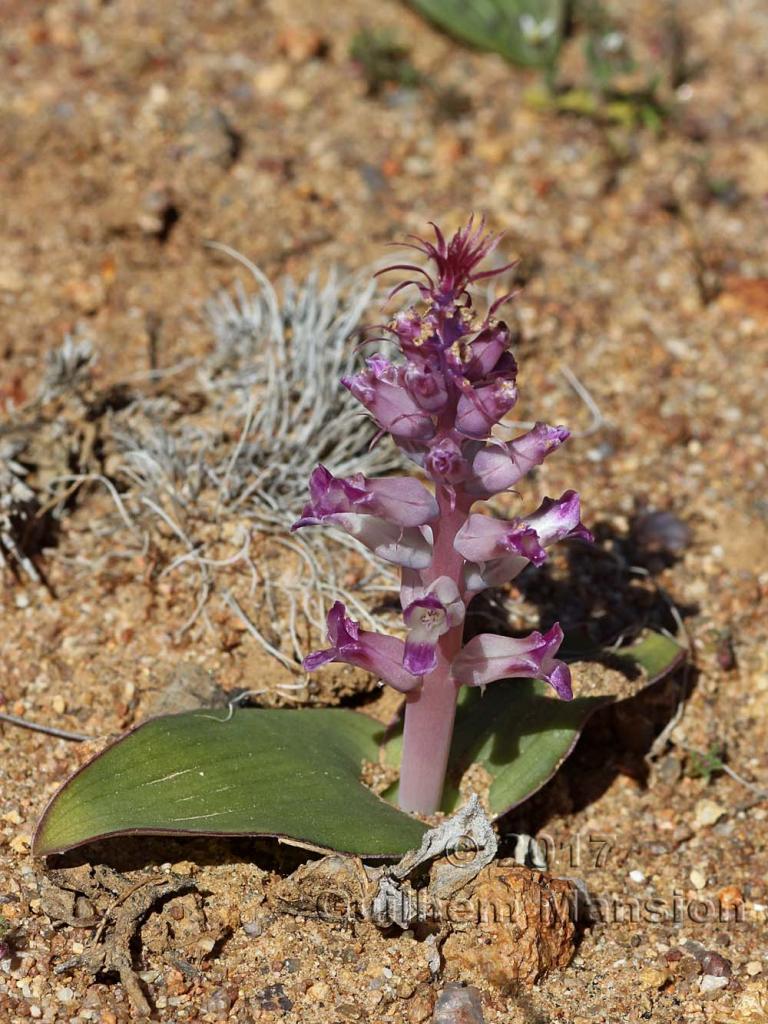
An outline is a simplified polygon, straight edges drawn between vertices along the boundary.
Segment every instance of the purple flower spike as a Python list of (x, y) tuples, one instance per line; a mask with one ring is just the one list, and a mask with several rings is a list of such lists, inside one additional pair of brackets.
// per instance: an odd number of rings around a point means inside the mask
[(351, 377), (342, 377), (341, 382), (371, 414), (380, 428), (396, 437), (415, 440), (427, 440), (435, 434), (434, 422), (408, 392), (404, 385), (404, 371), (402, 367), (396, 367), (381, 357), (375, 356), (367, 359), (368, 369)]
[(344, 603), (336, 601), (330, 610), (327, 617), (329, 648), (311, 653), (302, 662), (306, 671), (313, 671), (330, 662), (346, 663), (369, 671), (399, 691), (407, 692), (420, 685), (420, 679), (403, 667), (404, 643), (397, 638), (371, 631), (361, 630), (358, 622), (347, 616)]
[(452, 673), (457, 682), (473, 686), (483, 686), (493, 681), (505, 678), (535, 678), (545, 680), (554, 688), (559, 697), (566, 700), (572, 699), (571, 678), (568, 666), (554, 657), (563, 641), (563, 631), (557, 622), (546, 634), (535, 632), (520, 640), (493, 634), (480, 634), (471, 640), (452, 663)]
[(592, 539), (580, 520), (579, 497), (572, 491), (545, 501), (529, 516), (507, 520), (471, 512), (474, 504), (511, 489), (568, 438), (567, 428), (540, 424), (507, 444), (493, 435), (517, 400), (517, 364), (510, 350), (512, 335), (507, 325), (494, 319), (496, 312), (512, 293), (497, 298), (483, 314), (475, 314), (470, 285), (508, 269), (481, 270), (478, 265), (496, 246), (500, 237), (485, 233), (483, 221), (470, 220), (449, 238), (436, 227), (432, 242), (413, 236), (410, 244), (428, 263), (407, 262), (387, 269), (405, 271), (409, 279), (396, 286), (389, 295), (415, 285), (424, 304), (398, 311), (387, 325), (379, 325), (400, 348), (396, 360), (373, 355), (362, 372), (341, 379), (379, 426), (428, 479), (428, 488), (408, 476), (371, 480), (360, 474), (338, 479), (320, 465), (310, 479), (310, 500), (293, 529), (320, 524), (343, 529), (382, 559), (401, 567), (400, 599), (407, 632), (405, 641), (360, 629), (338, 602), (328, 615), (329, 648), (312, 653), (304, 662), (308, 671), (332, 660), (365, 667), (408, 695), (405, 705), (399, 800), (402, 809), (430, 814), (439, 808), (450, 753), (459, 684), (478, 686), (509, 675), (545, 679), (562, 698), (571, 698), (570, 672), (555, 656), (563, 636), (559, 626), (520, 640), (483, 633), (462, 648), (464, 619), (469, 602), (483, 589), (513, 580), (526, 566), (543, 564), (550, 544), (571, 537)]
[(472, 466), (473, 477), (468, 486), (470, 492), (479, 496), (489, 496), (505, 491), (515, 484), (532, 469), (539, 465), (569, 437), (570, 433), (564, 426), (551, 427), (538, 422), (532, 430), (508, 443), (487, 444), (476, 455)]
[(424, 675), (434, 670), (437, 665), (436, 643), (442, 635), (463, 621), (465, 609), (455, 582), (447, 576), (442, 576), (426, 589), (404, 586), (400, 596), (405, 602), (403, 617), (409, 631), (405, 644), (404, 665), (409, 672), (418, 675)]

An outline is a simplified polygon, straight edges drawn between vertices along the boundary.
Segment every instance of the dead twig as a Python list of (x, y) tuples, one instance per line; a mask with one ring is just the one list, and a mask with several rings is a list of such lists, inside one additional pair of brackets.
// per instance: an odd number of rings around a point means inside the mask
[(22, 717), (0, 712), (0, 721), (19, 727), (49, 735), (66, 740), (74, 742), (84, 742), (95, 738), (90, 736), (63, 729), (53, 726), (32, 722)]
[(597, 432), (605, 423), (605, 418), (591, 394), (568, 366), (560, 366), (560, 372), (574, 391), (587, 407), (592, 417), (592, 423), (582, 431), (572, 430), (572, 437), (587, 437)]
[[(133, 885), (111, 902), (101, 918), (88, 949), (82, 955), (63, 962), (55, 968), (55, 974), (65, 974), (76, 968), (84, 968), (93, 974), (112, 971), (117, 973), (137, 1015), (148, 1017), (153, 1012), (134, 966), (134, 958), (131, 947), (142, 923), (157, 905), (173, 897), (196, 890), (196, 884), (190, 877), (172, 877), (159, 880), (150, 878)], [(111, 932), (107, 931), (110, 919), (114, 922)]]

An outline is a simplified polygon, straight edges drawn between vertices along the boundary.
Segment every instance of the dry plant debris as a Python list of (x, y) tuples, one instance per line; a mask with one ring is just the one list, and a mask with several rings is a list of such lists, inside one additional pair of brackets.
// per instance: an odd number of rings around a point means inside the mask
[[(51, 871), (42, 883), (41, 907), (52, 920), (79, 928), (96, 926), (92, 938), (85, 952), (58, 965), (55, 973), (64, 974), (76, 968), (84, 968), (93, 975), (116, 972), (129, 998), (134, 1011), (140, 1016), (150, 1016), (152, 1011), (137, 974), (131, 947), (145, 918), (160, 904), (176, 896), (195, 890), (195, 882), (190, 878), (173, 876), (169, 878), (148, 877), (132, 884), (112, 870), (86, 868)], [(89, 916), (87, 911), (96, 909), (108, 893), (108, 904), (104, 910)], [(84, 904), (87, 909), (85, 915), (80, 913)]]

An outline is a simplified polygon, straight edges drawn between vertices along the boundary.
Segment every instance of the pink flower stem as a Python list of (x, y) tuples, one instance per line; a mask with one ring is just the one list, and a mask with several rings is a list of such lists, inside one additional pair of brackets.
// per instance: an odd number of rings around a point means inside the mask
[[(405, 707), (404, 739), (399, 788), (399, 805), (403, 810), (425, 814), (434, 813), (440, 807), (452, 736), (458, 692), (458, 687), (451, 675), (450, 666), (461, 648), (463, 635), (463, 622), (444, 634), (437, 643), (437, 667), (424, 677), (422, 687), (408, 694)], [(452, 509), (450, 492), (444, 487), (438, 487), (437, 496), (440, 513), (433, 526), (433, 557), (431, 566), (422, 573), (425, 585), (442, 576), (448, 576), (455, 580), (461, 590), (463, 560), (453, 546), (453, 540), (467, 518), (471, 501), (457, 487)]]

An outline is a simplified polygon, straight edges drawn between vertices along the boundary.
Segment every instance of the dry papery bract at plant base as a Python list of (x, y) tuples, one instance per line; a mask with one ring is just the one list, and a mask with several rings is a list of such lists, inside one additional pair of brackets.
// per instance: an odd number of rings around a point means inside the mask
[[(111, 496), (115, 513), (91, 525), (94, 534), (117, 538), (109, 558), (131, 558), (138, 552), (159, 556), (159, 577), (186, 572), (190, 582), (190, 612), (176, 634), (181, 635), (201, 619), (213, 630), (208, 611), (212, 603), (226, 606), (253, 638), (290, 671), (304, 675), (299, 662), (311, 637), (322, 636), (328, 604), (340, 595), (372, 626), (381, 621), (360, 595), (396, 590), (395, 575), (378, 564), (363, 545), (345, 533), (323, 538), (309, 532), (291, 537), (289, 529), (305, 501), (306, 478), (320, 460), (339, 474), (384, 474), (401, 464), (401, 455), (390, 446), (374, 444), (376, 428), (337, 380), (357, 367), (365, 322), (378, 312), (382, 299), (369, 275), (345, 276), (332, 268), (323, 279), (314, 271), (300, 284), (287, 276), (278, 292), (257, 266), (223, 245), (221, 249), (244, 264), (257, 286), (252, 292), (238, 282), (233, 293), (222, 291), (205, 304), (214, 344), (210, 355), (132, 378), (128, 404), (107, 412), (102, 425), (103, 460), (98, 469), (58, 477), (56, 486), (103, 485)], [(47, 402), (87, 386), (95, 353), (90, 344), (69, 339), (51, 355), (41, 394)], [(13, 487), (25, 487), (22, 467), (17, 466)], [(289, 625), (284, 639), (273, 629), (279, 620)], [(55, 513), (66, 514), (61, 502)]]

